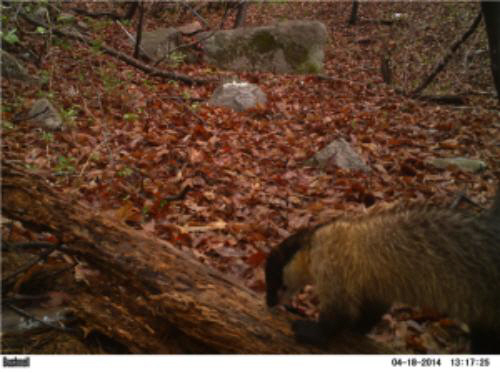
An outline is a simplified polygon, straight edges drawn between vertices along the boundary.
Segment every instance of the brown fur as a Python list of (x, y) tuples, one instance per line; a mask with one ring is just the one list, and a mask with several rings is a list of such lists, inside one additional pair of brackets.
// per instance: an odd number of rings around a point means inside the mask
[[(321, 333), (346, 328), (366, 332), (395, 301), (432, 308), (468, 323), (472, 330), (473, 348), (476, 352), (500, 352), (500, 227), (497, 220), (490, 213), (482, 216), (470, 215), (455, 210), (431, 208), (398, 208), (383, 212), (375, 212), (359, 217), (344, 217), (310, 230), (304, 230), (286, 240), (271, 253), (266, 267), (267, 297), (272, 300), (277, 292), (276, 286), (286, 285), (297, 278), (302, 283), (291, 286), (293, 292), (306, 281), (314, 284), (320, 301), (320, 326), (317, 331)], [(282, 274), (280, 280), (268, 281), (276, 271)]]
[(494, 220), (495, 224), (496, 224), (500, 225), (500, 186), (497, 191), (493, 205), (490, 213), (492, 220)]

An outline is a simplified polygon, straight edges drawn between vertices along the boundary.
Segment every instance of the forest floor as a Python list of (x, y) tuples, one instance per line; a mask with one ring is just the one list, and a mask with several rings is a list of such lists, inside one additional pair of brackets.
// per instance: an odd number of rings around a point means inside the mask
[[(250, 288), (263, 293), (265, 286), (262, 265), (270, 248), (301, 227), (323, 222), (343, 212), (361, 212), (373, 205), (408, 202), (450, 205), (461, 190), (481, 206), (488, 207), (500, 176), (500, 114), (491, 77), (483, 23), (479, 27), (425, 93), (462, 95), (466, 103), (460, 106), (443, 105), (407, 98), (396, 90), (412, 91), (427, 75), (456, 39), (467, 29), (479, 10), (477, 3), (360, 3), (358, 25), (347, 26), (351, 4), (344, 2), (300, 3), (271, 2), (250, 5), (246, 20), (247, 26), (267, 24), (280, 19), (307, 19), (324, 21), (330, 37), (325, 53), (325, 74), (338, 80), (321, 80), (313, 76), (222, 72), (202, 62), (190, 64), (180, 62), (160, 68), (204, 78), (236, 77), (258, 84), (268, 96), (267, 106), (241, 113), (204, 104), (218, 83), (191, 85), (150, 76), (83, 43), (53, 36), (50, 40), (23, 24), (23, 43), (44, 54), (40, 68), (28, 65), (30, 72), (45, 79), (41, 89), (6, 80), (2, 80), (2, 158), (15, 160), (44, 175), (61, 194), (77, 196), (90, 208), (155, 235), (196, 256), (202, 262), (238, 278)], [(400, 306), (377, 329), (374, 338), (412, 352), (464, 352), (468, 346), (462, 341), (453, 344), (451, 321)], [(349, 141), (367, 163), (372, 172), (351, 171), (332, 166), (321, 168), (305, 166), (303, 162), (338, 137)], [(38, 98), (47, 96), (60, 111), (66, 123), (64, 131), (48, 132), (23, 123), (14, 124), (12, 118)], [(89, 25), (90, 37), (131, 55), (134, 47), (114, 21), (77, 16)], [(474, 174), (452, 169), (440, 170), (424, 162), (431, 157), (464, 157), (483, 160), (488, 166), (483, 172)], [(196, 19), (190, 13), (177, 11), (145, 16), (145, 29), (186, 24)], [(4, 225), (3, 238), (12, 241), (38, 241), (41, 237), (20, 226), (7, 230)], [(380, 71), (380, 57), (389, 53), (393, 72), (393, 86), (384, 85)], [(200, 12), (214, 28), (220, 22), (223, 10), (203, 8)], [(177, 194), (188, 185), (190, 189), (182, 200), (167, 201), (165, 197)], [(405, 20), (388, 25), (374, 21), (391, 19), (398, 12)], [(114, 9), (117, 5), (96, 2), (87, 9)], [(125, 27), (134, 34), (136, 18)], [(313, 312), (306, 295), (303, 308)], [(228, 29), (233, 23), (233, 13), (224, 25)], [(15, 268), (4, 262), (4, 271)]]

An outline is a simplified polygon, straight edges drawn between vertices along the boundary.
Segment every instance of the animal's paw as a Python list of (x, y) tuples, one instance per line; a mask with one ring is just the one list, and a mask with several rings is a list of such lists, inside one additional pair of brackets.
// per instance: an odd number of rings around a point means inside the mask
[(321, 347), (325, 347), (328, 342), (328, 336), (321, 324), (317, 322), (310, 320), (299, 320), (292, 322), (292, 329), (294, 332), (296, 340), (300, 343), (309, 344)]

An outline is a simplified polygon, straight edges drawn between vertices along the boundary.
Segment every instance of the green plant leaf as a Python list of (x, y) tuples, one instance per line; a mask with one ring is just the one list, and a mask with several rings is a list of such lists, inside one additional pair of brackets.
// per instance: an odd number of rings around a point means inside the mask
[(9, 30), (5, 35), (2, 31), (2, 39), (6, 41), (7, 43), (11, 44), (15, 44), (20, 42), (20, 41), (16, 33), (17, 30), (15, 28), (11, 30)]
[(125, 114), (124, 114), (123, 118), (125, 119), (123, 120), (129, 121), (133, 121), (138, 119), (140, 117), (137, 114), (133, 113), (127, 113)]

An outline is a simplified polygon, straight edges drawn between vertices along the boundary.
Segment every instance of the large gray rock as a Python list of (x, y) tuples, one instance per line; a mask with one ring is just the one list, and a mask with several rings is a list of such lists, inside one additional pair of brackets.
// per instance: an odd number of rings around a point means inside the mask
[(246, 82), (240, 82), (232, 81), (224, 83), (217, 88), (208, 102), (209, 106), (217, 106), (230, 108), (236, 111), (240, 112), (256, 106), (258, 104), (265, 104), (267, 100), (266, 96), (262, 90), (256, 85)]
[(141, 41), (141, 48), (150, 60), (155, 61), (162, 59), (168, 56), (170, 52), (180, 44), (181, 33), (174, 28), (160, 28), (156, 30), (143, 33)]
[(327, 40), (327, 31), (325, 25), (318, 21), (284, 21), (273, 25), (257, 27), (248, 27), (218, 31), (207, 39), (208, 33), (201, 33), (198, 37), (205, 52), (207, 61), (221, 68), (237, 71), (264, 71), (278, 73), (317, 73), (322, 71), (323, 67), (324, 52), (323, 48)]

